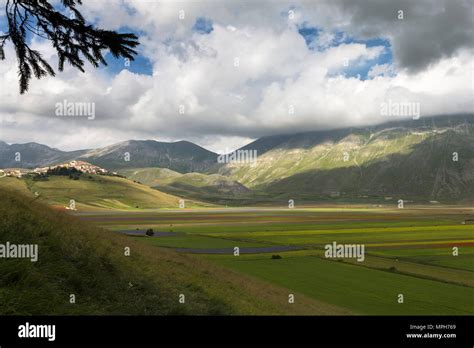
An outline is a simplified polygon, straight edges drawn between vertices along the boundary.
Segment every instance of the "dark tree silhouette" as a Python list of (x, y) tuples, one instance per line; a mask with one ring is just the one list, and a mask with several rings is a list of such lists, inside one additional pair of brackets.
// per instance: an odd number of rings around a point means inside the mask
[(19, 73), (20, 93), (27, 91), (32, 74), (38, 79), (46, 75), (55, 76), (55, 72), (48, 62), (42, 58), (39, 52), (31, 49), (27, 43), (27, 32), (51, 41), (58, 54), (59, 62), (58, 67), (59, 71), (63, 71), (65, 61), (84, 73), (84, 56), (93, 66), (98, 67), (100, 63), (107, 65), (103, 55), (103, 50), (108, 50), (115, 58), (122, 57), (133, 60), (136, 53), (133, 49), (139, 44), (137, 36), (132, 33), (118, 33), (114, 31), (100, 29), (86, 23), (77, 6), (82, 4), (82, 0), (61, 0), (63, 7), (61, 12), (46, 0), (6, 0), (6, 14), (8, 25), (8, 32), (0, 37), (0, 60), (5, 59), (4, 48), (5, 43), (10, 40), (14, 45), (18, 62)]

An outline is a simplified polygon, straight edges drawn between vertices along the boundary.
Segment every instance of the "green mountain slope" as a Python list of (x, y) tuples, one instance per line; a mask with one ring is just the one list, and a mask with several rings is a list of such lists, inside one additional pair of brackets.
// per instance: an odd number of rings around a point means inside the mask
[(162, 191), (177, 195), (202, 199), (208, 199), (220, 197), (236, 197), (249, 194), (251, 191), (243, 185), (227, 177), (216, 174), (211, 174), (191, 173), (181, 174), (165, 168), (140, 168), (134, 169), (119, 170), (119, 173), (133, 180), (149, 186), (154, 187)]
[[(304, 197), (310, 199), (319, 199), (330, 196), (350, 197), (375, 196), (402, 196), (408, 198), (421, 198), (425, 200), (465, 200), (473, 197), (474, 177), (474, 117), (465, 117), (459, 118), (438, 118), (435, 125), (424, 122), (403, 122), (369, 128), (304, 133), (293, 135), (263, 138), (242, 149), (256, 149), (259, 155), (256, 165), (233, 163), (220, 168), (219, 173), (240, 182), (253, 190), (267, 193), (273, 196)], [(455, 151), (458, 155), (458, 161), (453, 160)]]
[(183, 174), (174, 171), (166, 168), (136, 168), (132, 169), (125, 169), (119, 170), (119, 174), (124, 176), (132, 180), (134, 180), (151, 187), (159, 185), (163, 185), (169, 183), (178, 178), (182, 177)]
[[(349, 197), (360, 197), (366, 195), (372, 196), (391, 197), (398, 199), (429, 200), (438, 200), (446, 202), (461, 201), (474, 201), (474, 149), (472, 145), (474, 138), (474, 132), (467, 136), (461, 136), (453, 131), (447, 131), (416, 144), (411, 145), (408, 152), (392, 153), (379, 159), (371, 159), (358, 166), (342, 167), (331, 169), (317, 169), (297, 174), (271, 183), (265, 187), (266, 191), (275, 194), (283, 192), (303, 193), (307, 196), (314, 195), (339, 195)], [(453, 161), (453, 152), (458, 152), (459, 161)]]

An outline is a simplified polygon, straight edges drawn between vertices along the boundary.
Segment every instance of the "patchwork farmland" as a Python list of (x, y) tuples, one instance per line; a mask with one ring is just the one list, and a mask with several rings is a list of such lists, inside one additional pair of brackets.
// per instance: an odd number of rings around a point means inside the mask
[[(354, 314), (381, 315), (474, 315), (474, 227), (471, 223), (474, 213), (474, 209), (455, 206), (418, 206), (402, 209), (346, 205), (329, 207), (308, 206), (300, 209), (276, 208), (222, 208), (167, 210), (132, 212), (92, 212), (77, 214), (79, 218), (128, 236), (135, 241), (156, 247), (156, 254), (167, 248), (213, 262), (243, 276), (248, 276), (283, 288), (296, 300), (308, 297)], [(354, 258), (325, 258), (325, 246), (334, 242), (341, 244), (362, 244), (366, 248), (363, 263)], [(152, 229), (155, 234), (151, 238), (145, 235), (146, 229)], [(288, 307), (288, 301), (282, 298), (282, 306)]]

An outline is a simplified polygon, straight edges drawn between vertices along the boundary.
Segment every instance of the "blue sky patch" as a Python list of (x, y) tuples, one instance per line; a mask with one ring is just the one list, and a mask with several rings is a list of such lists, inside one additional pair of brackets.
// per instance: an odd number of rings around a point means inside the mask
[(133, 61), (128, 62), (128, 66), (124, 58), (114, 58), (109, 52), (105, 57), (108, 64), (107, 66), (100, 65), (100, 69), (111, 75), (115, 75), (119, 73), (124, 69), (136, 74), (153, 75), (153, 66), (150, 60), (142, 55), (138, 54)]
[[(153, 66), (151, 61), (141, 53), (141, 45), (138, 45), (135, 49), (137, 52), (137, 54), (134, 61), (126, 62), (124, 58), (115, 58), (109, 53), (105, 54), (105, 59), (108, 64), (107, 66), (100, 65), (99, 69), (101, 69), (108, 73), (108, 74), (115, 75), (119, 73), (124, 69), (129, 71), (133, 73), (149, 75), (153, 75)], [(140, 38), (146, 35), (145, 32), (136, 30), (129, 27), (122, 27), (116, 32), (125, 33), (133, 33), (138, 36), (138, 40), (140, 43)]]
[(319, 42), (322, 36), (326, 32), (321, 28), (311, 26), (306, 22), (305, 22), (298, 26), (298, 32), (305, 40), (308, 49), (313, 50), (322, 51), (330, 47), (334, 47), (346, 42), (347, 37), (343, 31), (330, 31), (331, 35), (333, 35), (332, 40), (325, 42)]
[(213, 31), (213, 24), (211, 20), (203, 17), (198, 17), (192, 29), (193, 31), (198, 33), (201, 34), (208, 34)]
[(308, 48), (312, 50), (315, 46), (315, 44), (319, 35), (322, 30), (316, 27), (313, 27), (309, 26), (305, 23), (302, 24), (302, 25), (298, 27), (298, 32), (304, 39)]
[(335, 31), (330, 33), (334, 36), (329, 42), (320, 43), (319, 41), (324, 33), (323, 29), (314, 26), (310, 26), (306, 21), (298, 27), (298, 32), (305, 40), (308, 49), (318, 51), (323, 51), (331, 47), (336, 47), (342, 44), (362, 44), (369, 48), (374, 47), (384, 47), (383, 52), (376, 58), (369, 60), (365, 60), (361, 59), (349, 62), (349, 66), (329, 75), (333, 76), (341, 74), (346, 77), (354, 77), (363, 80), (369, 79), (368, 73), (375, 65), (392, 64), (393, 60), (393, 54), (391, 45), (389, 40), (381, 38), (361, 39), (356, 39), (347, 35), (342, 31)]
[(393, 54), (391, 45), (388, 39), (376, 38), (369, 39), (365, 40), (361, 40), (350, 38), (346, 38), (343, 43), (350, 44), (362, 44), (368, 47), (377, 47), (381, 46), (385, 48), (384, 49), (381, 54), (374, 59), (368, 60), (362, 60), (351, 62), (349, 66), (342, 71), (343, 75), (347, 77), (356, 77), (362, 80), (369, 79), (368, 73), (375, 65), (392, 64), (393, 62)]

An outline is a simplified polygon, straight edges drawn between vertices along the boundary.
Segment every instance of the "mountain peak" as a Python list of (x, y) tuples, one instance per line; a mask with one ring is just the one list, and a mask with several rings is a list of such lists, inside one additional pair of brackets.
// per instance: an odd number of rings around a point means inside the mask
[(205, 171), (215, 165), (217, 156), (216, 154), (188, 141), (168, 142), (161, 142), (153, 140), (129, 140), (106, 147), (89, 151), (78, 158), (86, 159), (93, 164), (109, 169), (141, 168), (148, 167), (157, 167), (168, 168), (183, 173), (195, 171)]

